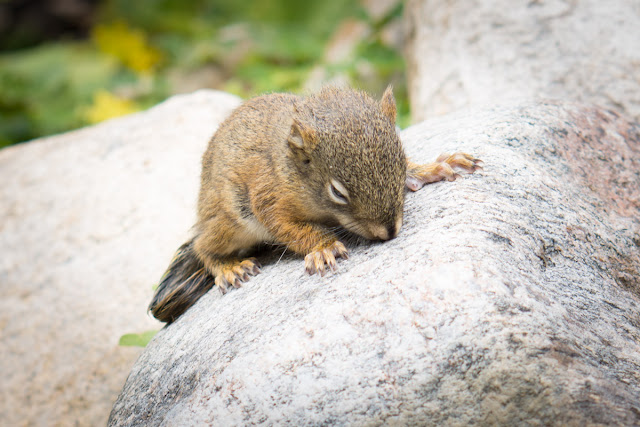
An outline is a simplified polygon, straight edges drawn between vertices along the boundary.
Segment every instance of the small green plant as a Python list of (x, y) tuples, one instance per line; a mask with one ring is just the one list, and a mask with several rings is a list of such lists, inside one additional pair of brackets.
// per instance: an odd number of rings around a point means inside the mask
[(126, 334), (121, 336), (119, 340), (119, 346), (130, 346), (145, 347), (155, 335), (159, 331), (155, 330), (149, 330), (144, 332), (138, 333), (132, 333)]

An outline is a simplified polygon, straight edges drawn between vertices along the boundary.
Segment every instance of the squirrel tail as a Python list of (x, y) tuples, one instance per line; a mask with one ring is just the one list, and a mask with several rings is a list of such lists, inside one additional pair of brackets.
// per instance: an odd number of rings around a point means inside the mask
[(156, 319), (169, 323), (173, 322), (189, 308), (214, 285), (214, 277), (207, 273), (203, 264), (196, 255), (194, 248), (194, 240), (192, 239), (181, 246), (176, 253), (160, 282), (153, 298), (148, 308)]

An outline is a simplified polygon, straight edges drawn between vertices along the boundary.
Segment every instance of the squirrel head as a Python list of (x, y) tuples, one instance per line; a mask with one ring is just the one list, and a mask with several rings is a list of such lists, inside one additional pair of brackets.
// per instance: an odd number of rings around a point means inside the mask
[(387, 88), (380, 102), (375, 101), (363, 92), (345, 88), (327, 87), (316, 94), (302, 99), (295, 104), (295, 111), (288, 140), (291, 160), (303, 183), (300, 192), (307, 195), (322, 221), (336, 222), (346, 229), (368, 239), (387, 240), (396, 236), (402, 224), (406, 171), (406, 157), (395, 127), (396, 107), (391, 87)]

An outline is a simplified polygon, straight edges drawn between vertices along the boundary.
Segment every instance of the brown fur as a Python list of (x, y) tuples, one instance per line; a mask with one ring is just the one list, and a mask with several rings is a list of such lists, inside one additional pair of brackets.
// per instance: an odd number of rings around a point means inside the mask
[(210, 285), (211, 277), (224, 293), (229, 285), (238, 287), (252, 275), (258, 273), (260, 266), (254, 258), (244, 259), (242, 255), (261, 242), (279, 243), (304, 257), (306, 272), (323, 274), (336, 266), (335, 258), (347, 258), (347, 250), (329, 228), (340, 226), (369, 239), (387, 240), (396, 236), (402, 223), (405, 182), (411, 189), (436, 180), (455, 178), (450, 166), (459, 166), (472, 171), (477, 168), (477, 161), (470, 156), (459, 156), (443, 168), (440, 163), (421, 166), (408, 162), (395, 128), (396, 108), (391, 88), (386, 90), (380, 102), (376, 102), (363, 92), (329, 87), (307, 98), (286, 94), (271, 94), (251, 99), (235, 110), (220, 126), (203, 156), (196, 234), (193, 240), (181, 248), (180, 263), (173, 262), (161, 283), (149, 309), (160, 321), (173, 321), (205, 292), (195, 292), (193, 270), (204, 271), (209, 281), (200, 280), (200, 285)]

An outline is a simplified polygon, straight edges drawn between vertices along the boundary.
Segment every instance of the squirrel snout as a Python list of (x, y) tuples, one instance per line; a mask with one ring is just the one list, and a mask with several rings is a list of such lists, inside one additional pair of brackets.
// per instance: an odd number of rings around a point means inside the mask
[(384, 241), (392, 239), (396, 237), (402, 224), (401, 220), (392, 223), (387, 225), (371, 225), (369, 228), (370, 232), (374, 239), (378, 239)]
[(391, 235), (390, 231), (387, 227), (381, 226), (369, 226), (371, 234), (373, 237), (373, 239), (376, 239), (385, 241), (390, 239), (389, 235)]

